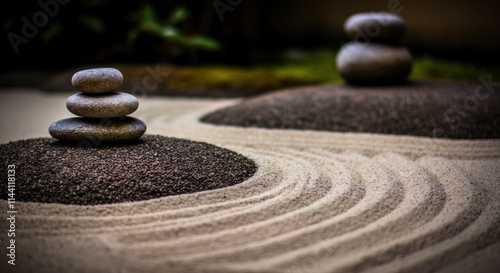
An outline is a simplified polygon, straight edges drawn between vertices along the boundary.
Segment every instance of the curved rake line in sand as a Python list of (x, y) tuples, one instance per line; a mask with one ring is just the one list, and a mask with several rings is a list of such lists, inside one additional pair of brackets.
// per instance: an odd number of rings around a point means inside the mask
[[(292, 223), (297, 222), (303, 225), (313, 224), (321, 221), (324, 219), (338, 215), (346, 211), (356, 205), (365, 195), (365, 191), (358, 178), (352, 177), (352, 173), (346, 169), (346, 167), (340, 164), (336, 164), (336, 166), (332, 165), (330, 169), (343, 173), (336, 181), (328, 180), (332, 187), (315, 187), (321, 183), (313, 184), (315, 188), (308, 191), (319, 191), (322, 197), (309, 204), (305, 203), (296, 209), (289, 208), (280, 215), (273, 209), (275, 216), (261, 221), (255, 221), (246, 225), (241, 225), (232, 229), (225, 229), (215, 233), (205, 234), (198, 236), (154, 243), (150, 242), (142, 242), (136, 245), (143, 247), (160, 247), (164, 246), (170, 250), (165, 250), (171, 256), (180, 250), (175, 247), (182, 246), (182, 252), (186, 252), (186, 248), (191, 244), (194, 248), (202, 246), (205, 250), (211, 248), (205, 244), (211, 241), (217, 241), (217, 248), (225, 248), (228, 246), (233, 246), (263, 239), (292, 231), (297, 228), (293, 225), (284, 225), (281, 223)], [(286, 199), (279, 200), (281, 204), (276, 205), (286, 206), (296, 200)], [(247, 236), (241, 236), (241, 232), (247, 233)], [(307, 199), (303, 194), (300, 198)], [(271, 230), (269, 229), (279, 227), (279, 229)], [(334, 174), (330, 172), (327, 174)]]
[[(474, 218), (470, 219), (470, 221), (460, 221), (463, 217), (467, 218), (471, 218), (470, 215), (474, 215), (477, 213), (470, 213), (474, 210), (481, 210), (481, 205), (478, 209), (477, 207), (473, 208), (466, 203), (464, 205), (464, 200), (467, 200), (467, 198), (471, 198), (474, 196), (474, 192), (480, 192), (482, 191), (472, 189), (475, 188), (470, 186), (471, 190), (467, 191), (468, 195), (466, 196), (456, 196), (457, 202), (453, 204), (455, 206), (445, 205), (443, 209), (446, 212), (441, 212), (440, 214), (448, 216), (449, 217), (436, 217), (439, 218), (445, 218), (449, 219), (449, 224), (453, 227), (449, 227), (444, 229), (438, 229), (434, 226), (435, 231), (429, 228), (431, 231), (422, 235), (418, 236), (412, 235), (417, 238), (407, 245), (418, 246), (429, 239), (429, 237), (435, 237), (438, 239), (437, 241), (431, 240), (431, 245), (448, 238), (447, 233), (448, 235), (449, 229), (455, 228), (459, 232), (464, 228), (472, 221), (473, 222)], [(261, 259), (256, 261), (252, 259), (253, 255), (248, 255), (248, 248), (241, 250), (245, 252), (244, 256), (234, 252), (237, 249), (231, 249), (224, 252), (229, 255), (220, 260), (216, 260), (214, 261), (206, 257), (206, 254), (201, 254), (199, 255), (201, 259), (208, 263), (215, 262), (229, 261), (236, 262), (239, 269), (248, 269), (253, 265), (258, 264), (261, 268), (264, 263)], [(464, 187), (468, 186), (467, 182), (469, 182), (466, 178), (458, 174), (454, 176), (457, 177), (462, 181)], [(250, 259), (249, 264), (243, 263), (240, 261), (235, 261), (235, 257), (245, 257), (245, 259)], [(261, 246), (256, 246), (257, 252), (261, 252), (261, 255), (266, 256), (265, 254), (262, 254), (263, 250)], [(441, 223), (443, 219), (431, 220), (434, 217), (430, 217), (430, 222), (436, 222)], [(363, 243), (367, 242), (367, 241), (358, 237), (353, 237), (357, 240)], [(193, 257), (185, 257), (184, 255), (183, 259), (189, 261), (193, 262), (193, 261)], [(398, 162), (397, 158), (393, 158), (388, 161), (390, 162)], [(276, 249), (290, 249), (289, 245), (286, 247), (279, 247)], [(409, 252), (417, 250), (413, 247), (409, 247)], [(377, 249), (374, 253), (380, 253), (381, 249)], [(270, 259), (274, 261), (277, 258), (274, 256)], [(414, 226), (410, 231), (415, 233)], [(400, 256), (401, 254), (401, 249), (397, 249)], [(162, 260), (158, 262), (165, 262), (165, 256)], [(215, 255), (211, 251), (209, 255), (210, 256)], [(297, 260), (297, 257), (294, 257), (290, 260)], [(455, 214), (455, 217), (451, 217), (451, 220), (449, 215), (452, 215)], [(367, 234), (374, 238), (373, 234)], [(386, 240), (389, 234), (386, 234), (385, 236)], [(395, 243), (395, 245), (398, 246), (399, 242)], [(448, 168), (449, 171), (453, 171), (452, 169)], [(453, 189), (450, 189), (450, 192), (453, 192)], [(353, 260), (359, 260), (359, 257)], [(419, 240), (422, 242), (414, 242)], [(384, 236), (379, 237), (384, 239)], [(264, 243), (269, 245), (269, 242)], [(408, 176), (405, 173), (404, 176)], [(391, 229), (390, 232), (394, 232)], [(389, 252), (392, 250), (389, 248)], [(272, 250), (273, 253), (276, 250)], [(150, 259), (148, 262), (152, 262)], [(345, 251), (344, 247), (342, 250)], [(311, 240), (306, 240), (309, 242)], [(288, 243), (290, 241), (285, 241)], [(451, 185), (447, 185), (448, 187)], [(455, 233), (451, 233), (452, 235)], [(195, 257), (194, 261), (196, 261)], [(440, 161), (436, 162), (439, 163)]]
[[(447, 196), (452, 199), (450, 199), (436, 217), (426, 217), (424, 222), (417, 222), (409, 229), (404, 229), (408, 234), (402, 238), (396, 237), (388, 247), (385, 243), (356, 255), (355, 248), (350, 252), (355, 254), (345, 257), (347, 248), (341, 246), (352, 245), (345, 242), (337, 242), (338, 251), (334, 248), (335, 244), (329, 245), (324, 241), (320, 244), (324, 247), (328, 247), (328, 254), (342, 253), (343, 257), (333, 260), (340, 260), (348, 264), (339, 266), (347, 272), (358, 271), (361, 266), (371, 267), (381, 263), (390, 261), (396, 255), (399, 257), (404, 256), (405, 252), (410, 253), (429, 247), (451, 238), (466, 228), (474, 221), (481, 210), (482, 206), (476, 207), (468, 205), (480, 201), (476, 198), (472, 198), (475, 194), (482, 191), (475, 190), (473, 185), (468, 184), (469, 181), (459, 174), (456, 174), (462, 184), (457, 186), (469, 187), (471, 189), (465, 192), (463, 196), (459, 194)], [(228, 256), (223, 259), (212, 261), (210, 257), (204, 260), (203, 264), (214, 262), (230, 261), (236, 263), (232, 265), (239, 269), (248, 269), (257, 266), (256, 270), (266, 266), (266, 259), (272, 261), (273, 263), (267, 265), (273, 268), (276, 262), (276, 257), (267, 258), (264, 260), (254, 260), (252, 255), (237, 253), (233, 251), (227, 251)], [(341, 235), (348, 238), (340, 238), (346, 240), (357, 241), (356, 246), (361, 249), (365, 248), (367, 244), (370, 245), (370, 238), (383, 238), (384, 241), (391, 238), (390, 234), (394, 232), (394, 228), (386, 230), (387, 234), (375, 234), (371, 231), (369, 232), (365, 229), (382, 228), (378, 225), (373, 225), (369, 224), (364, 227), (356, 234)], [(282, 256), (287, 256), (285, 260), (292, 261), (300, 261), (300, 257), (287, 253)], [(261, 256), (268, 257), (263, 251), (262, 246), (255, 247)], [(314, 253), (309, 249), (300, 247), (299, 251), (306, 254)], [(249, 262), (247, 264), (242, 261), (235, 260), (236, 257), (242, 257)], [(423, 228), (415, 230), (415, 227), (424, 223)], [(444, 188), (454, 192), (450, 184)], [(189, 257), (185, 257), (185, 260), (193, 262)], [(299, 234), (293, 237), (303, 239)], [(362, 265), (358, 264), (360, 260), (365, 262)], [(464, 203), (467, 198), (474, 199)], [(338, 237), (330, 241), (339, 241)], [(199, 255), (201, 259), (208, 255)], [(289, 268), (289, 264), (285, 264), (285, 268)], [(493, 226), (487, 230), (494, 230)], [(349, 266), (349, 259), (353, 264)], [(316, 243), (311, 245), (317, 247)], [(286, 247), (277, 249), (288, 249)], [(371, 264), (366, 262), (372, 260)], [(387, 260), (382, 259), (385, 256)], [(303, 241), (311, 242), (304, 239)], [(449, 169), (451, 171), (458, 171)]]
[[(475, 200), (470, 200), (469, 205), (464, 203), (463, 201), (474, 196), (475, 189), (470, 191), (465, 191), (466, 195), (461, 196), (447, 195), (448, 199), (440, 215), (419, 229), (411, 233), (409, 237), (415, 238), (414, 241), (408, 242), (406, 247), (410, 250), (413, 248), (420, 247), (424, 248), (426, 243), (431, 245), (437, 242), (443, 241), (453, 236), (461, 231), (466, 226), (474, 221), (474, 219), (477, 215), (477, 211), (481, 211), (482, 207), (481, 203), (478, 207), (473, 206)], [(454, 182), (462, 182), (461, 186), (472, 188), (467, 183), (468, 181), (462, 177), (458, 176), (459, 180)], [(397, 249), (396, 253), (392, 253), (395, 255), (402, 256), (403, 249)], [(380, 249), (373, 252), (380, 256)], [(400, 242), (397, 242), (393, 245), (399, 246)], [(451, 188), (450, 185), (446, 185), (445, 189), (447, 188)], [(431, 233), (427, 233), (426, 229), (430, 230)], [(404, 241), (404, 237), (398, 241)], [(476, 213), (470, 213), (475, 211), (476, 209)]]
[[(201, 253), (200, 248), (193, 252), (198, 255), (179, 256), (180, 260), (168, 260), (175, 258), (170, 251), (162, 252), (157, 245), (153, 246), (152, 256), (145, 255), (140, 257), (149, 264), (156, 263), (162, 264), (176, 261), (193, 262), (207, 264), (223, 264), (225, 268), (232, 265), (233, 269), (246, 270), (253, 268), (257, 271), (267, 267), (287, 269), (291, 267), (289, 261), (301, 261), (300, 257), (293, 255), (293, 251), (284, 251), (290, 249), (290, 239), (296, 239), (303, 243), (307, 242), (305, 247), (300, 246), (296, 249), (307, 256), (316, 251), (318, 246), (327, 247), (330, 255), (338, 253), (353, 253), (369, 244), (371, 239), (378, 239), (384, 242), (378, 248), (376, 247), (370, 251), (364, 251), (361, 257), (356, 255), (343, 257), (335, 260), (349, 261), (349, 257), (354, 264), (348, 264), (338, 266), (348, 271), (356, 271), (360, 269), (360, 265), (353, 262), (366, 259), (375, 261), (366, 266), (376, 266), (384, 262), (384, 255), (390, 261), (394, 255), (400, 256), (405, 254), (412, 255), (449, 239), (453, 239), (455, 235), (472, 225), (483, 208), (480, 201), (483, 196), (477, 194), (485, 191), (478, 190), (450, 163), (442, 163), (442, 159), (424, 159), (420, 161), (428, 165), (424, 168), (396, 155), (381, 155), (379, 159), (387, 164), (394, 165), (391, 169), (395, 171), (400, 169), (398, 176), (408, 178), (408, 173), (421, 177), (424, 181), (427, 180), (428, 192), (422, 196), (416, 198), (422, 206), (427, 205), (435, 206), (432, 214), (425, 213), (429, 208), (414, 206), (415, 211), (421, 211), (420, 218), (415, 219), (413, 225), (409, 219), (414, 215), (411, 211), (401, 219), (401, 215), (394, 210), (392, 222), (388, 221), (386, 216), (382, 217), (385, 221), (395, 225), (388, 229), (379, 223), (375, 224), (369, 224), (356, 231), (338, 235), (344, 238), (344, 242), (328, 245), (322, 230), (321, 235), (317, 245), (310, 237), (306, 237), (302, 234), (293, 234), (286, 238), (273, 237), (270, 241), (263, 241), (254, 243), (255, 254), (247, 253), (252, 246), (239, 249), (232, 248), (220, 253)], [(445, 203), (441, 202), (442, 212), (438, 201), (443, 200), (442, 196), (435, 197), (436, 192), (443, 194), (443, 190), (439, 190), (441, 185), (434, 175), (424, 169), (433, 170), (432, 166), (444, 166), (450, 171), (454, 172), (455, 176), (461, 184), (454, 186), (470, 188), (462, 194), (454, 194), (453, 185), (444, 183), (442, 188), (447, 191), (449, 202)], [(268, 254), (277, 252), (272, 249), (267, 253), (263, 250), (263, 246), (275, 243), (285, 242), (286, 245), (276, 248), (283, 250), (285, 259), (281, 261), (274, 256)], [(413, 186), (414, 190), (406, 191), (405, 198), (411, 193), (418, 194), (422, 188)], [(417, 171), (412, 170), (408, 171), (408, 166), (401, 168), (404, 164), (393, 164), (397, 162), (405, 162), (407, 166), (413, 164)], [(404, 220), (405, 225), (399, 225), (401, 229), (400, 234), (393, 228), (398, 225), (398, 220)], [(389, 247), (383, 245), (392, 238), (393, 242)], [(350, 251), (344, 247), (353, 245), (357, 247)], [(417, 229), (420, 225), (424, 226), (424, 232)], [(138, 253), (149, 253), (144, 249), (140, 249)], [(490, 227), (486, 230), (495, 230), (495, 226)], [(265, 259), (255, 260), (259, 255)], [(411, 199), (406, 201), (411, 203), (416, 201)], [(449, 224), (442, 225), (445, 219)], [(415, 179), (408, 181), (409, 186)], [(332, 265), (328, 265), (328, 270), (332, 269)], [(497, 217), (493, 222), (498, 222), (498, 212)], [(307, 230), (311, 228), (307, 226), (303, 228)], [(252, 229), (246, 232), (253, 233)], [(217, 242), (216, 237), (212, 244)], [(470, 201), (464, 202), (469, 197)], [(478, 207), (472, 206), (479, 203)], [(203, 245), (209, 245), (206, 241)], [(405, 236), (397, 237), (401, 234)], [(164, 257), (168, 253), (168, 258)], [(213, 256), (218, 256), (215, 260)]]
[[(399, 182), (392, 178), (390, 173), (386, 172), (382, 177), (381, 181), (386, 183), (374, 183), (374, 181), (363, 180), (366, 188), (366, 196), (352, 208), (344, 213), (340, 214), (335, 217), (329, 218), (317, 225), (329, 230), (329, 236), (335, 236), (360, 228), (361, 226), (377, 220), (396, 207), (402, 199), (402, 190), (397, 185)], [(273, 238), (267, 238), (261, 242), (250, 242), (251, 245), (256, 245), (256, 252), (263, 252), (263, 245), (269, 245), (270, 243), (279, 244), (286, 241), (286, 246), (279, 246), (281, 247), (271, 246), (274, 248), (282, 248), (291, 249), (293, 246), (289, 237), (302, 239), (299, 243), (320, 241), (324, 239), (324, 235), (311, 232), (310, 228), (316, 225), (306, 226), (300, 225), (297, 230), (290, 233), (299, 235), (291, 235), (287, 234), (278, 236)], [(363, 160), (360, 162), (355, 162), (356, 165), (361, 163), (361, 166), (366, 167), (377, 165), (376, 163), (365, 161), (367, 159), (360, 156), (358, 160)], [(224, 249), (221, 254), (228, 253), (232, 255), (236, 252), (235, 249)], [(246, 251), (249, 247), (243, 245), (243, 251)], [(362, 223), (355, 219), (364, 219)], [(295, 248), (300, 248), (304, 245), (299, 245)], [(215, 255), (212, 251), (210, 255)], [(281, 240), (279, 237), (285, 237)]]
[[(263, 217), (270, 217), (265, 214), (260, 213), (263, 211), (271, 211), (273, 207), (279, 212), (285, 212), (288, 210), (293, 210), (297, 207), (301, 207), (301, 204), (295, 204), (289, 207), (282, 206), (281, 201), (286, 200), (299, 200), (299, 197), (306, 193), (305, 188), (310, 183), (314, 183), (318, 181), (323, 184), (323, 180), (319, 178), (319, 174), (314, 171), (311, 172), (313, 179), (305, 178), (307, 179), (292, 180), (288, 177), (283, 180), (284, 184), (293, 185), (290, 191), (284, 192), (280, 195), (245, 208), (235, 213), (227, 214), (226, 213), (222, 214), (217, 217), (206, 217), (202, 216), (198, 219), (193, 219), (189, 224), (182, 226), (182, 231), (174, 231), (169, 227), (159, 228), (158, 232), (168, 237), (169, 236), (173, 238), (179, 233), (183, 234), (184, 233), (189, 234), (190, 238), (200, 233), (205, 234), (210, 234), (220, 229), (219, 227), (223, 226), (228, 228), (235, 227), (245, 224), (247, 222), (258, 221), (263, 219)], [(314, 202), (317, 197), (308, 193), (309, 197), (313, 197), (313, 199), (305, 202)], [(134, 237), (134, 233), (126, 235), (128, 237)], [(146, 238), (141, 238), (144, 240), (150, 240)], [(228, 194), (230, 191), (228, 188)]]
[[(411, 251), (421, 248), (425, 248), (426, 243), (431, 245), (449, 237), (448, 231), (455, 229), (459, 230), (470, 223), (475, 219), (468, 219), (472, 210), (481, 210), (481, 206), (478, 208), (472, 205), (474, 201), (468, 202), (463, 202), (475, 194), (472, 189), (459, 194), (453, 194), (452, 185), (442, 184), (448, 201), (440, 204), (426, 203), (419, 204), (422, 206), (429, 205), (437, 206), (431, 213), (415, 214), (409, 212), (406, 217), (416, 216), (416, 219), (405, 219), (395, 211), (395, 218), (390, 221), (386, 227), (378, 225), (367, 225), (356, 234), (348, 234), (347, 238), (335, 238), (322, 242), (322, 247), (327, 249), (328, 254), (334, 253), (343, 256), (347, 254), (353, 254), (346, 257), (340, 257), (336, 259), (348, 264), (349, 259), (353, 266), (339, 266), (340, 272), (347, 272), (361, 270), (359, 261), (363, 261), (363, 266), (371, 267), (375, 265), (369, 261), (382, 263), (393, 259), (394, 255), (398, 257), (404, 256), (404, 250)], [(308, 249), (302, 249), (296, 254), (285, 254), (280, 263), (291, 262), (300, 258), (300, 252), (307, 255)], [(356, 246), (361, 249), (370, 246), (368, 250), (357, 252), (351, 252), (342, 245), (353, 245), (352, 241), (357, 242)], [(454, 176), (460, 182), (459, 186), (472, 188), (466, 177)], [(399, 160), (393, 160), (387, 161), (397, 169)], [(370, 241), (379, 238), (383, 238), (379, 244), (374, 245)], [(430, 178), (429, 182), (438, 184), (440, 180)], [(449, 232), (452, 236), (460, 231)], [(420, 186), (411, 192), (421, 190)], [(383, 256), (390, 259), (384, 261)], [(420, 208), (424, 213), (426, 208)], [(436, 164), (443, 164), (439, 160)], [(436, 201), (442, 200), (439, 196)], [(341, 239), (347, 239), (348, 243)], [(415, 182), (411, 180), (406, 183)], [(428, 194), (435, 194), (430, 191)], [(383, 220), (388, 220), (389, 216)], [(392, 255), (384, 253), (386, 251)]]

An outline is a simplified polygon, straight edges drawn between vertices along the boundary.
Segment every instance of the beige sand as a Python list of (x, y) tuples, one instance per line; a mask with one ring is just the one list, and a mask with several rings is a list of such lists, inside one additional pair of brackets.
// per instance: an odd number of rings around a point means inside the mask
[[(17, 258), (15, 267), (8, 265), (5, 255), (0, 264), (0, 272), (308, 272), (497, 272), (500, 268), (500, 150), (500, 140), (463, 141), (386, 135), (238, 128), (202, 124), (197, 121), (203, 114), (237, 102), (237, 100), (177, 99), (140, 97), (139, 111), (131, 115), (143, 119), (148, 126), (147, 134), (158, 134), (207, 142), (234, 150), (255, 160), (259, 166), (259, 172), (246, 182), (229, 188), (187, 195), (168, 197), (141, 202), (96, 206), (72, 206), (52, 204), (16, 203), (18, 212), (16, 235)], [(31, 137), (48, 137), (47, 128), (53, 120), (72, 116), (65, 108), (65, 100), (72, 93), (48, 95), (27, 90), (0, 93), (0, 143)], [(6, 221), (0, 222), (1, 237), (5, 239)], [(6, 208), (8, 204), (2, 199), (0, 207)]]

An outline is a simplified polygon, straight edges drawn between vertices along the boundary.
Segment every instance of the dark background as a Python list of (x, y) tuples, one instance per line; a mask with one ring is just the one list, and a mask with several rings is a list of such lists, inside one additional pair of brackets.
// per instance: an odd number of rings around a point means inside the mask
[[(111, 62), (168, 62), (179, 65), (212, 63), (238, 65), (246, 65), (263, 61), (272, 61), (277, 52), (292, 48), (308, 49), (325, 48), (336, 50), (349, 39), (342, 31), (343, 23), (348, 16), (356, 12), (387, 11), (391, 0), (354, 1), (350, 0), (335, 1), (327, 0), (294, 1), (278, 0), (271, 1), (257, 0), (243, 0), (230, 11), (225, 12), (222, 22), (214, 7), (214, 1), (112, 1), (98, 0), (88, 1), (74, 0), (64, 4), (59, 4), (59, 11), (42, 27), (38, 28), (39, 33), (24, 44), (19, 45), (19, 52), (15, 54), (7, 37), (10, 32), (20, 34), (24, 23), (22, 17), (32, 21), (35, 13), (42, 9), (37, 1), (9, 1), (5, 3), (1, 12), (2, 28), (2, 72), (17, 69), (60, 69), (81, 65)], [(398, 5), (402, 8), (399, 14), (407, 22), (407, 34), (404, 41), (414, 55), (422, 54), (481, 64), (498, 64), (500, 60), (500, 12), (500, 1), (487, 0), (477, 1), (440, 1), (400, 0)], [(136, 44), (124, 46), (125, 36), (136, 23), (137, 12), (145, 5), (151, 5), (160, 19), (167, 18), (174, 7), (182, 5), (190, 12), (189, 18), (176, 26), (186, 34), (202, 34), (213, 38), (220, 43), (221, 49), (215, 52), (191, 48), (176, 56), (171, 56), (160, 38), (145, 34), (140, 36)], [(104, 23), (105, 31), (99, 33), (82, 24), (80, 18), (83, 14), (98, 17)], [(44, 32), (55, 22), (62, 26), (57, 34), (46, 41)], [(219, 0), (224, 4), (229, 0)]]

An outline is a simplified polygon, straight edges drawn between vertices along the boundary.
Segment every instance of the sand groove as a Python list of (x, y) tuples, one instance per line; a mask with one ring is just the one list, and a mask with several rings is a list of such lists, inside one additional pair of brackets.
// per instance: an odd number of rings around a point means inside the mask
[[(496, 252), (500, 241), (500, 140), (466, 141), (377, 135), (233, 128), (203, 124), (197, 121), (204, 113), (236, 102), (232, 100), (146, 100), (142, 102), (138, 116), (148, 124), (148, 132), (212, 143), (238, 152), (254, 160), (260, 168), (255, 175), (243, 183), (228, 188), (130, 203), (94, 206), (74, 206), (51, 204), (20, 203), (18, 228), (20, 256), (29, 254), (32, 259), (20, 264), (17, 270), (39, 272), (452, 272), (458, 267), (465, 272), (474, 270), (478, 265), (468, 261), (481, 255), (481, 266), (494, 273)], [(0, 200), (0, 206), (6, 206), (5, 200)], [(170, 105), (170, 112), (163, 114)]]

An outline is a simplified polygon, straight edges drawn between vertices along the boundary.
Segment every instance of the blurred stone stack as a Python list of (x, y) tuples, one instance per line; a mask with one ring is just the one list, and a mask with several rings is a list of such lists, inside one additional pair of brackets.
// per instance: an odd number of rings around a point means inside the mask
[(97, 146), (103, 142), (123, 142), (137, 140), (146, 132), (146, 126), (142, 120), (127, 116), (137, 110), (139, 104), (137, 98), (133, 95), (115, 91), (121, 86), (123, 79), (121, 72), (113, 68), (97, 68), (79, 71), (72, 76), (72, 85), (81, 92), (69, 97), (66, 103), (67, 109), (72, 113), (81, 117), (69, 118), (57, 121), (51, 124), (49, 128), (49, 132), (54, 138), (65, 141), (85, 141), (84, 146)]
[(387, 84), (403, 82), (411, 70), (412, 62), (412, 58), (410, 53), (406, 48), (402, 46), (402, 39), (406, 30), (404, 20), (399, 16), (394, 14), (381, 12), (379, 13), (371, 12), (373, 13), (360, 13), (352, 15), (345, 21), (344, 30), (348, 36), (354, 40), (342, 46), (337, 56), (337, 68), (340, 74), (348, 83), (355, 84)]

